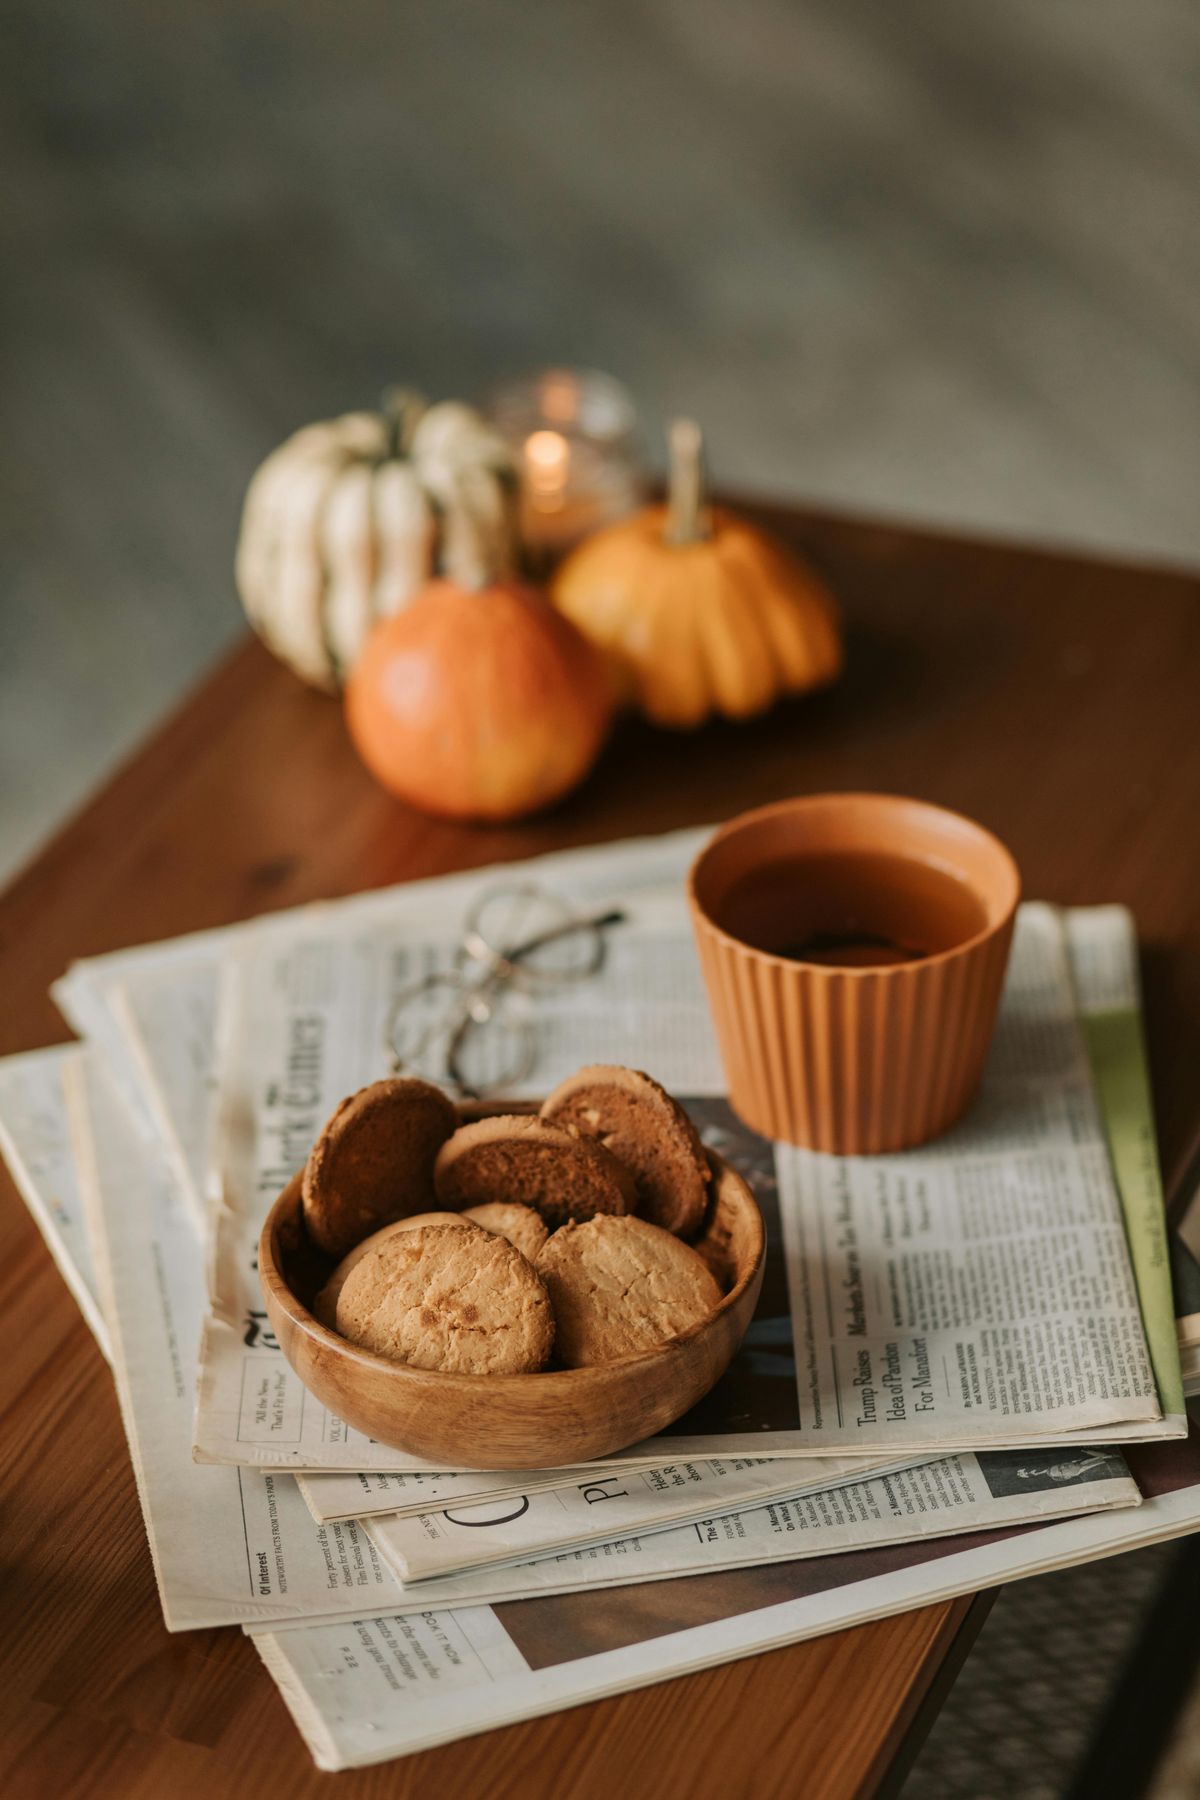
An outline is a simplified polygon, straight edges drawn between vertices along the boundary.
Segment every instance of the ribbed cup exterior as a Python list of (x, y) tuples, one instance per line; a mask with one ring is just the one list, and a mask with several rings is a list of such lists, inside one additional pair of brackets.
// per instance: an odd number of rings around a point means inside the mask
[(732, 1106), (748, 1125), (769, 1138), (836, 1154), (876, 1154), (909, 1148), (941, 1134), (963, 1114), (979, 1085), (995, 1023), (1013, 931), (1017, 885), (1014, 873), (1011, 904), (992, 926), (960, 948), (907, 964), (848, 969), (785, 960), (738, 942), (713, 923), (688, 887), (693, 926)]

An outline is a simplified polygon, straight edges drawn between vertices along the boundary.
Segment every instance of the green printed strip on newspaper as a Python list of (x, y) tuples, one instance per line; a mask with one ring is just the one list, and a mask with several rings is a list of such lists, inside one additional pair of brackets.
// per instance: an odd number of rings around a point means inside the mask
[(1068, 909), (1063, 915), (1073, 979), (1120, 1199), (1145, 1332), (1163, 1415), (1182, 1415), (1185, 1405), (1178, 1347), (1164, 1200), (1154, 1128), (1152, 1099), (1139, 1000), (1136, 934), (1131, 914), (1120, 906)]

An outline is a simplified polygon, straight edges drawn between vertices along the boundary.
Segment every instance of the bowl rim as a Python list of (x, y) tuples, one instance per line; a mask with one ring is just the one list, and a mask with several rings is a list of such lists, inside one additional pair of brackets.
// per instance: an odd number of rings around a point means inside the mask
[(289, 1209), (299, 1211), (302, 1171), (298, 1171), (275, 1198), (264, 1221), (258, 1241), (258, 1267), (260, 1286), (267, 1287), (293, 1325), (344, 1363), (354, 1364), (402, 1383), (423, 1386), (436, 1385), (445, 1394), (497, 1393), (500, 1388), (531, 1396), (530, 1382), (539, 1384), (536, 1392), (581, 1390), (610, 1379), (614, 1371), (631, 1374), (676, 1355), (680, 1348), (713, 1330), (723, 1315), (739, 1302), (762, 1268), (766, 1253), (766, 1223), (749, 1181), (723, 1157), (705, 1148), (715, 1176), (729, 1176), (739, 1183), (750, 1203), (757, 1229), (757, 1242), (749, 1266), (706, 1318), (647, 1351), (593, 1365), (515, 1374), (467, 1374), (453, 1371), (420, 1369), (358, 1346), (321, 1323), (300, 1300), (286, 1281), (272, 1241)]
[[(803, 971), (805, 977), (820, 980), (888, 980), (941, 965), (970, 954), (1010, 930), (1023, 894), (1019, 867), (1012, 853), (999, 837), (965, 813), (915, 796), (872, 790), (831, 790), (781, 799), (741, 813), (716, 828), (696, 853), (687, 872), (685, 891), (695, 930), (703, 930), (728, 948), (769, 966)], [(740, 832), (774, 816), (827, 809), (848, 803), (866, 804), (881, 809), (904, 806), (941, 816), (972, 832), (996, 853), (1010, 887), (999, 916), (961, 943), (903, 964), (856, 966), (798, 962), (761, 949), (726, 930), (713, 917), (696, 890), (702, 866), (719, 845)]]

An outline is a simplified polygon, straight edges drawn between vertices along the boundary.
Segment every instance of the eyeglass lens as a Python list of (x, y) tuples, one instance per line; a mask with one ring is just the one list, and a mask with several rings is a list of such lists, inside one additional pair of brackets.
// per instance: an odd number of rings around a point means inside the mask
[(482, 895), (467, 917), (464, 931), (462, 960), (505, 967), (511, 975), (538, 983), (568, 982), (596, 974), (604, 958), (603, 934), (594, 922), (578, 918), (561, 899), (532, 883), (512, 883), (494, 888)]

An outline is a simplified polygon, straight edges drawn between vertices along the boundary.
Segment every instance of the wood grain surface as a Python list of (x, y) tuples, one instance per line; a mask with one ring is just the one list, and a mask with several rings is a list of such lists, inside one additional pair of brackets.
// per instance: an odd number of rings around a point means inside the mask
[[(1198, 1121), (1194, 1073), (1200, 1048), (1200, 733), (1200, 589), (1186, 577), (779, 511), (770, 517), (812, 555), (843, 600), (850, 628), (850, 669), (840, 688), (751, 725), (677, 738), (626, 725), (586, 787), (553, 816), (511, 829), (467, 831), (413, 815), (374, 788), (348, 752), (336, 705), (306, 691), (251, 643), (237, 650), (0, 900), (0, 1053), (57, 1041), (66, 1035), (46, 987), (73, 957), (366, 887), (578, 843), (725, 817), (746, 805), (826, 787), (908, 790), (976, 815), (1014, 849), (1030, 894), (1061, 902), (1124, 900), (1138, 913), (1161, 1148), (1168, 1167), (1185, 1153)], [(163, 1628), (110, 1378), (5, 1175), (0, 1208), (3, 1626), (0, 1642), (0, 1788), (8, 1795), (228, 1796), (255, 1793), (590, 1795), (853, 1795), (873, 1792), (962, 1629), (966, 1602), (926, 1610), (350, 1776), (317, 1776), (252, 1648), (233, 1630), (168, 1637)]]

